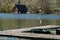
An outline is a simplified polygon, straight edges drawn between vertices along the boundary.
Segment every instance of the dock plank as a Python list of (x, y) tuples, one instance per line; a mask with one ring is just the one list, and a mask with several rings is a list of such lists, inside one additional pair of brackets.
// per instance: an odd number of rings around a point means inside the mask
[(28, 31), (32, 29), (36, 29), (40, 28), (38, 29), (45, 28), (49, 28), (60, 27), (60, 26), (51, 26), (53, 27), (49, 26), (39, 26), (41, 27), (36, 27), (26, 28), (16, 29), (10, 30), (0, 31), (0, 35), (8, 35), (17, 36), (22, 37), (20, 36), (25, 37), (38, 38), (44, 38), (48, 39), (46, 38), (51, 39), (60, 39), (60, 35), (56, 35), (48, 34), (43, 34), (31, 33), (26, 33), (22, 31)]

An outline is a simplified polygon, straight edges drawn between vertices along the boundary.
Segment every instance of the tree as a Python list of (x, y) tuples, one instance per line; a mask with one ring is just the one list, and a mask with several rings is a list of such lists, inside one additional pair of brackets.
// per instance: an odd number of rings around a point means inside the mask
[(40, 0), (40, 6), (43, 13), (44, 14), (50, 14), (51, 12), (48, 0)]

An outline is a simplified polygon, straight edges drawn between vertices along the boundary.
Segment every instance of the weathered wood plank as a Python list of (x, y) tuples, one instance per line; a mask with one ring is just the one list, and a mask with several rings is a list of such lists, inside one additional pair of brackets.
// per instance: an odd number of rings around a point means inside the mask
[(36, 27), (26, 28), (18, 29), (10, 30), (0, 31), (0, 34), (3, 35), (10, 35), (14, 36), (18, 36), (22, 37), (20, 36), (25, 37), (38, 38), (44, 38), (48, 39), (46, 38), (51, 39), (60, 39), (60, 35), (56, 35), (48, 34), (43, 34), (31, 33), (25, 33), (22, 31), (28, 31), (32, 29), (36, 29), (41, 28), (39, 29), (44, 28), (49, 28), (60, 27), (60, 26), (56, 26), (52, 25), (54, 26), (50, 25), (51, 26), (44, 26)]

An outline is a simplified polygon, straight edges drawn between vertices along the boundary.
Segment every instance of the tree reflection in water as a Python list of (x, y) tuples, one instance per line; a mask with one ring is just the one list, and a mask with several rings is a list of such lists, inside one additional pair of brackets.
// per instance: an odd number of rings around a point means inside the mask
[(49, 40), (47, 39), (28, 39), (20, 38), (8, 37), (1, 37), (0, 35), (0, 40)]

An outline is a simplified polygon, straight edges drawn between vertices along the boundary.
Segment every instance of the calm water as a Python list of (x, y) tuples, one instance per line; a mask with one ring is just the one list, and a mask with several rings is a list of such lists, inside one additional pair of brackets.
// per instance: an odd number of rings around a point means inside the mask
[(20, 38), (8, 37), (0, 37), (0, 40), (30, 40), (28, 39), (24, 39)]
[(25, 19), (60, 19), (60, 15), (51, 14), (47, 15), (39, 14), (6, 14), (2, 13), (1, 15), (0, 13), (0, 18), (6, 19), (7, 18), (14, 18)]
[(51, 40), (49, 39), (27, 39), (29, 38), (25, 39), (27, 38), (23, 39), (25, 38), (20, 38), (8, 37), (0, 37), (0, 40)]
[[(46, 15), (34, 14), (30, 15), (32, 14), (0, 14), (0, 31), (10, 29), (16, 29), (25, 27), (29, 27), (40, 26), (41, 25), (40, 22), (40, 17), (43, 23), (43, 25), (54, 25), (52, 24), (56, 25), (60, 25), (60, 18), (59, 20), (60, 16), (58, 15)], [(1, 37), (0, 35), (0, 40), (44, 40), (42, 39), (24, 39), (20, 38), (8, 37)], [(54, 19), (53, 20), (53, 18), (54, 18)], [(52, 20), (51, 21), (51, 19), (52, 19)]]

